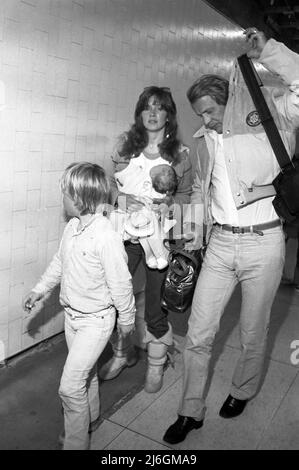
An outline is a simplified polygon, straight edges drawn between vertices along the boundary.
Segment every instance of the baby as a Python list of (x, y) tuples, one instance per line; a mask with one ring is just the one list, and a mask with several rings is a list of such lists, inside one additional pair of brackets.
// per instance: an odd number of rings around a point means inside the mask
[(133, 194), (143, 205), (142, 209), (130, 213), (118, 210), (112, 212), (110, 218), (116, 231), (120, 232), (124, 240), (136, 241), (140, 243), (145, 253), (146, 263), (150, 268), (162, 270), (168, 265), (168, 253), (163, 243), (167, 232), (175, 225), (176, 221), (165, 218), (162, 223), (152, 208), (154, 203), (162, 203), (165, 197), (173, 195), (176, 191), (178, 182), (176, 173), (172, 166), (166, 163), (154, 166), (148, 171), (141, 166), (137, 164), (131, 159), (129, 165), (122, 171), (115, 173), (115, 178), (119, 191), (125, 194)]

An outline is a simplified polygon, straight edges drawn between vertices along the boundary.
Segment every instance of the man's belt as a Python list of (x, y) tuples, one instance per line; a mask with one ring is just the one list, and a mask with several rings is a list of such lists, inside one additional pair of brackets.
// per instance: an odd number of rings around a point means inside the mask
[(280, 219), (276, 219), (276, 220), (265, 223), (248, 226), (243, 226), (239, 227), (237, 226), (233, 226), (226, 224), (222, 225), (218, 224), (215, 224), (223, 229), (222, 230), (228, 231), (234, 233), (240, 234), (249, 233), (258, 233), (259, 235), (263, 235), (263, 230), (265, 230), (273, 228), (281, 225), (281, 223)]

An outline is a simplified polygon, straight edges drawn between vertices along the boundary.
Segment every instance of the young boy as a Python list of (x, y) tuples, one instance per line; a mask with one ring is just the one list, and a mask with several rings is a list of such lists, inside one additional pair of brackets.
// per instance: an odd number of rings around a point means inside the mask
[(60, 302), (65, 311), (65, 333), (67, 345), (69, 350), (61, 379), (59, 391), (64, 411), (64, 450), (83, 450), (89, 447), (89, 432), (94, 428), (93, 424), (99, 422), (100, 408), (99, 388), (97, 372), (97, 361), (108, 341), (114, 328), (116, 308), (118, 312), (117, 326), (120, 334), (125, 337), (134, 330), (135, 308), (131, 277), (127, 267), (127, 258), (121, 238), (114, 230), (109, 220), (103, 214), (106, 205), (109, 201), (110, 189), (108, 180), (103, 169), (95, 164), (82, 162), (69, 165), (62, 177), (61, 186), (63, 197), (63, 205), (66, 213), (71, 219), (66, 225), (58, 251), (40, 280), (23, 301), (23, 308), (30, 312), (41, 299), (60, 282)]

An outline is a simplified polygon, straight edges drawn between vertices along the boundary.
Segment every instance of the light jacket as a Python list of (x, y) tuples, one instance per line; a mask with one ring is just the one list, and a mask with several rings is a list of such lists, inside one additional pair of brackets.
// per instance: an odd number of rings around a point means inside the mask
[(121, 238), (114, 230), (109, 220), (100, 214), (96, 214), (94, 218), (78, 231), (79, 220), (73, 217), (66, 226), (58, 249), (47, 269), (32, 291), (39, 293), (47, 293), (60, 283), (60, 302), (66, 311), (90, 314), (100, 312), (104, 315), (109, 314), (116, 309), (118, 310), (118, 323), (122, 325), (129, 325), (134, 323), (136, 310), (133, 293), (132, 279), (127, 266), (127, 256)]
[[(223, 126), (223, 142), (224, 156), (230, 185), (236, 208), (241, 208), (247, 204), (245, 189), (250, 188), (254, 185), (263, 185), (270, 184), (280, 171), (277, 161), (262, 125), (254, 119), (255, 107), (245, 83), (237, 62), (235, 61), (230, 77), (229, 96), (224, 115)], [(296, 140), (295, 130), (299, 125), (299, 94), (290, 87), (297, 80), (299, 85), (299, 56), (289, 49), (285, 45), (270, 38), (266, 43), (259, 60), (267, 69), (280, 77), (286, 86), (282, 88), (262, 87), (262, 91), (279, 130), (283, 141), (290, 156), (294, 155)], [(191, 197), (191, 203), (185, 215), (185, 221), (195, 221), (198, 225), (206, 224), (208, 234), (213, 222), (211, 211), (211, 179), (215, 158), (215, 141), (209, 134), (216, 131), (202, 128), (193, 135), (198, 140), (197, 151), (197, 163)]]

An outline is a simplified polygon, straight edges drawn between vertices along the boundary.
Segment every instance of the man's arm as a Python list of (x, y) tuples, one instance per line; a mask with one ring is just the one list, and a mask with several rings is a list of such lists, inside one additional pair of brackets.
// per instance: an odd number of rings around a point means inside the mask
[(192, 186), (192, 190), (190, 204), (184, 206), (183, 215), (183, 236), (186, 240), (185, 248), (190, 250), (197, 249), (201, 247), (203, 243), (203, 225), (204, 211), (203, 207), (202, 186), (200, 166), (200, 162), (198, 161), (196, 166), (193, 185)]
[(276, 98), (275, 102), (278, 112), (285, 116), (294, 128), (299, 127), (299, 55), (289, 49), (284, 44), (272, 39), (267, 40), (263, 32), (258, 31), (254, 28), (249, 28), (244, 32), (247, 41), (249, 45), (249, 49), (247, 53), (248, 57), (256, 59), (271, 72), (281, 78), (288, 87), (283, 95)]
[(243, 189), (245, 197), (246, 203), (246, 204), (241, 205), (237, 208), (239, 209), (254, 202), (265, 198), (272, 197), (276, 195), (276, 191), (273, 185), (271, 184), (267, 185), (256, 186), (254, 184), (251, 188), (247, 188)]

